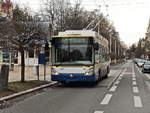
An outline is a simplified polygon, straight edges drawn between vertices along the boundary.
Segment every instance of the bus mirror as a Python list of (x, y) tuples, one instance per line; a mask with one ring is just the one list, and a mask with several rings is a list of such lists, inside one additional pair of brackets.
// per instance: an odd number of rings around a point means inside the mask
[(97, 50), (99, 49), (99, 43), (95, 43), (94, 45), (94, 49)]

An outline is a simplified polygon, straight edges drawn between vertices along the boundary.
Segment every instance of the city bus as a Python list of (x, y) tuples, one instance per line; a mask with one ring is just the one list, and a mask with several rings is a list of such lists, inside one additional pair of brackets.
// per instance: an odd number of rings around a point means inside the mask
[(53, 36), (51, 41), (52, 49), (52, 56), (51, 77), (52, 81), (57, 81), (62, 83), (75, 82), (95, 82), (100, 80), (105, 77), (108, 77), (108, 74), (110, 70), (110, 61), (108, 45), (108, 41), (103, 37), (96, 32), (91, 30), (68, 30), (63, 32), (59, 32), (57, 36)]

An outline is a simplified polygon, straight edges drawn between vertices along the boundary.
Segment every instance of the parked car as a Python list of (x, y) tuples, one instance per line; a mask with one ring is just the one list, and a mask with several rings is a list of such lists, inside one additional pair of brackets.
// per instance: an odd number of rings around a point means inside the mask
[(144, 73), (145, 73), (148, 72), (146, 73), (150, 72), (150, 61), (146, 61), (143, 66), (142, 71)]
[(138, 61), (139, 60), (141, 59), (135, 58), (134, 58), (133, 61), (136, 65)]
[(139, 59), (137, 62), (137, 66), (140, 67), (142, 67), (146, 61), (147, 60)]

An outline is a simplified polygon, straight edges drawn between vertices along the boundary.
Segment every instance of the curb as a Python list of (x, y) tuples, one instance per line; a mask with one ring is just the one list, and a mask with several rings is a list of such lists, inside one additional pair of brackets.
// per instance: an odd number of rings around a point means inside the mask
[(15, 93), (11, 95), (0, 98), (0, 103), (4, 102), (11, 99), (24, 95), (38, 90), (49, 87), (53, 85), (57, 84), (57, 82), (53, 82), (48, 84), (47, 84), (37, 87), (23, 91), (16, 93)]

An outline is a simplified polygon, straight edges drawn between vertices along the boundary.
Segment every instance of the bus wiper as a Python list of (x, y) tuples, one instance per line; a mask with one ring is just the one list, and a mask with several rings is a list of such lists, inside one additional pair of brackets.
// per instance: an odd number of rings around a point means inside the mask
[(91, 66), (93, 64), (89, 65), (91, 64), (84, 64), (80, 63), (77, 65), (87, 66)]
[(56, 66), (57, 67), (62, 65), (63, 64), (65, 63), (63, 62), (61, 63), (60, 63), (54, 66)]

